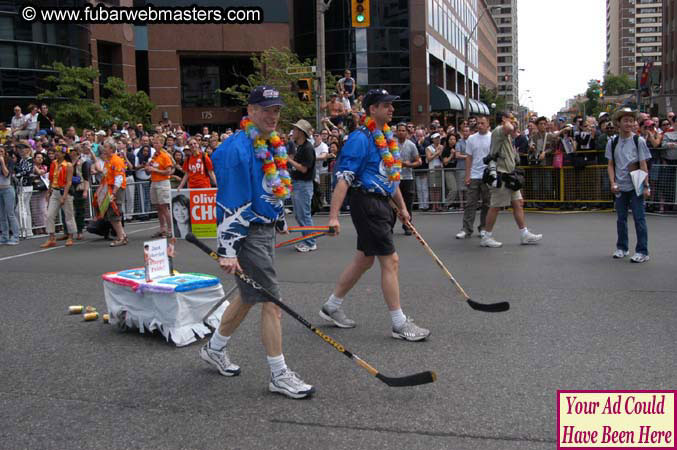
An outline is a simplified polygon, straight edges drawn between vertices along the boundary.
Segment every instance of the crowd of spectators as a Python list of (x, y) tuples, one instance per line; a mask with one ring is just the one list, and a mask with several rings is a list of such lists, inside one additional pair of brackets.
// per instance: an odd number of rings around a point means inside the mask
[[(48, 198), (53, 176), (61, 154), (71, 165), (69, 190), (72, 201), (74, 229), (68, 227), (71, 218), (68, 204), (63, 210), (61, 223), (67, 225), (61, 240), (82, 239), (91, 186), (99, 185), (102, 181), (105, 163), (102, 153), (104, 142), (112, 145), (116, 154), (124, 160), (126, 181), (124, 220), (146, 219), (151, 212), (151, 175), (147, 166), (158, 149), (164, 149), (171, 160), (172, 169), (169, 182), (173, 188), (216, 186), (209, 156), (222, 142), (233, 134), (232, 128), (220, 134), (206, 127), (191, 136), (182, 126), (165, 120), (148, 131), (142, 123), (125, 122), (102, 129), (66, 127), (56, 124), (47, 104), (31, 105), (25, 111), (17, 105), (9, 122), (0, 122), (0, 243), (14, 245), (22, 238), (51, 232), (51, 219), (48, 213)], [(416, 203), (419, 211), (435, 211), (463, 209), (467, 200), (467, 185), (464, 178), (466, 141), (478, 131), (476, 116), (457, 124), (442, 126), (436, 118), (428, 124), (400, 123), (407, 138), (416, 147), (421, 163), (413, 169)], [(606, 164), (603, 152), (609, 139), (616, 135), (617, 129), (606, 112), (596, 117), (576, 117), (570, 124), (561, 119), (531, 118), (525, 130), (515, 129), (514, 145), (520, 155), (522, 166), (583, 167), (590, 164)], [(361, 104), (362, 95), (356, 93), (354, 80), (347, 71), (325, 107), (326, 115), (319, 130), (314, 130), (309, 140), (315, 149), (316, 163), (312, 209), (313, 213), (327, 207), (336, 181), (334, 166), (349, 133), (357, 128), (364, 113)], [(651, 181), (675, 180), (677, 165), (677, 141), (674, 131), (674, 113), (669, 113), (664, 119), (641, 113), (636, 132), (645, 138), (652, 153), (652, 164), (662, 169), (650, 171)], [(675, 206), (674, 190), (656, 189), (652, 195), (657, 208), (663, 211)], [(533, 179), (535, 189), (552, 190), (554, 182), (550, 174)], [(295, 145), (289, 134), (281, 134), (290, 155), (294, 155)], [(170, 219), (163, 216), (163, 235), (170, 235)], [(197, 168), (203, 177), (193, 183), (189, 177)]]

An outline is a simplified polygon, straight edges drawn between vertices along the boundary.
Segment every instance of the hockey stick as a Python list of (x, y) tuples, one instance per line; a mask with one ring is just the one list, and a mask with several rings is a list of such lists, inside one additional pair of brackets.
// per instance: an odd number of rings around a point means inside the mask
[[(241, 280), (253, 288), (263, 293), (274, 303), (334, 348), (352, 360), (359, 366), (389, 386), (394, 387), (414, 386), (434, 382), (436, 379), (436, 374), (431, 371), (427, 371), (403, 377), (387, 377), (381, 373), (358, 356), (350, 352), (342, 345), (311, 324), (285, 304), (270, 292), (245, 274), (239, 271), (235, 273)], [(186, 235), (186, 240), (192, 243), (209, 255), (218, 262), (219, 256), (191, 233)]]
[(293, 232), (301, 232), (305, 231), (310, 232), (329, 232), (331, 231), (329, 226), (291, 226), (293, 227), (288, 227), (288, 231)]
[[(416, 229), (408, 220), (405, 224), (430, 255), (464, 297), (469, 306), (475, 310), (487, 312), (503, 312), (509, 310), (510, 306), (509, 302), (502, 302), (490, 304), (485, 304), (473, 301), (462, 287), (453, 276)], [(396, 214), (399, 214), (399, 209), (392, 199), (390, 199), (391, 207), (395, 210)]]
[(209, 310), (207, 314), (203, 317), (202, 322), (205, 323), (208, 318), (224, 303), (237, 288), (237, 285), (234, 285), (224, 296), (221, 300)]
[(316, 238), (324, 235), (328, 233), (325, 232), (315, 232), (304, 236), (302, 236), (285, 241), (276, 244), (274, 248), (279, 248), (287, 246), (310, 239)]

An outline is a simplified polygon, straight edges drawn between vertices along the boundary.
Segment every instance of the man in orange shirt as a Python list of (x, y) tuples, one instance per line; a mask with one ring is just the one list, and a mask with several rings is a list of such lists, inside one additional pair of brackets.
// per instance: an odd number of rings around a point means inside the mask
[(105, 161), (103, 183), (108, 186), (108, 191), (111, 197), (111, 202), (105, 214), (105, 218), (110, 221), (112, 226), (115, 231), (117, 239), (109, 245), (112, 247), (126, 245), (128, 240), (121, 221), (124, 208), (126, 181), (125, 170), (126, 164), (124, 160), (116, 154), (116, 146), (114, 141), (104, 141), (102, 156)]
[(171, 237), (171, 219), (169, 209), (169, 205), (171, 201), (171, 188), (169, 179), (174, 170), (174, 162), (171, 156), (164, 149), (164, 137), (157, 133), (153, 138), (153, 147), (155, 151), (154, 155), (146, 165), (145, 171), (151, 175), (151, 181), (150, 200), (158, 212), (158, 216), (160, 223), (160, 231), (152, 236), (154, 237)]
[(185, 174), (177, 189), (179, 190), (183, 188), (187, 181), (189, 189), (208, 188), (216, 185), (216, 181), (213, 169), (212, 161), (208, 155), (200, 149), (200, 145), (196, 139), (191, 138), (188, 143), (192, 155), (184, 162), (183, 169)]

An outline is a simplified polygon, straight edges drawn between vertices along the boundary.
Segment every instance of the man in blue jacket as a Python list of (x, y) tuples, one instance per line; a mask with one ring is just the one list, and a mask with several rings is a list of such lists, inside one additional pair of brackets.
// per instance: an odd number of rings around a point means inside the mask
[[(274, 266), (274, 245), (276, 228), (285, 232), (283, 201), (290, 196), (291, 183), (286, 169), (287, 153), (276, 131), (283, 103), (278, 91), (271, 86), (258, 86), (251, 92), (248, 102), (248, 116), (243, 118), (240, 131), (222, 143), (211, 156), (218, 184), (217, 201), (217, 231), (219, 264), (226, 273), (243, 272), (279, 298), (279, 289)], [(308, 397), (314, 393), (314, 387), (307, 384), (295, 373), (287, 368), (282, 350), (281, 310), (260, 292), (235, 277), (239, 292), (224, 312), (220, 325), (208, 343), (200, 351), (201, 358), (218, 369), (223, 376), (238, 376), (241, 369), (230, 361), (226, 348), (232, 335), (255, 304), (262, 303), (262, 338), (271, 372), (270, 390), (296, 399)]]
[(407, 318), (401, 310), (398, 274), (399, 258), (393, 243), (393, 228), (396, 218), (389, 201), (393, 199), (397, 205), (403, 223), (408, 222), (410, 217), (399, 189), (399, 171), (401, 167), (397, 142), (387, 124), (391, 121), (394, 108), (392, 102), (398, 98), (383, 89), (373, 89), (368, 92), (363, 101), (363, 106), (366, 113), (365, 125), (352, 133), (343, 147), (337, 164), (336, 175), (338, 180), (331, 202), (329, 226), (335, 228), (336, 235), (340, 232), (339, 211), (348, 190), (351, 189), (350, 204), (351, 217), (357, 232), (357, 250), (353, 260), (341, 275), (334, 291), (320, 311), (320, 316), (343, 328), (352, 328), (356, 323), (347, 317), (342, 308), (343, 298), (373, 264), (377, 256), (381, 267), (382, 290), (392, 321), (392, 337), (409, 341), (421, 341), (431, 333), (427, 329), (417, 326), (411, 318)]

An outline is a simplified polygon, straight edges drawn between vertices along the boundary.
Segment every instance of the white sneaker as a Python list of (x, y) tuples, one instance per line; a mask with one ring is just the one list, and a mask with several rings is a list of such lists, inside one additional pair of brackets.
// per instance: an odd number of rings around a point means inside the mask
[(311, 246), (305, 245), (307, 244), (301, 243), (303, 244), (297, 244), (295, 247), (298, 252), (305, 253), (317, 250), (317, 246), (318, 245), (314, 244)]
[(615, 259), (621, 259), (629, 255), (629, 251), (624, 251), (620, 249), (618, 249), (613, 253), (612, 257)]
[(481, 239), (480, 244), (480, 246), (485, 247), (494, 248), (498, 248), (502, 246), (502, 243), (497, 241), (490, 235), (485, 234), (485, 236)]
[(481, 230), (479, 233), (479, 237), (482, 238), (484, 238), (486, 236), (486, 232), (485, 230)]
[(530, 232), (526, 232), (528, 233), (522, 235), (521, 238), (521, 244), (524, 245), (535, 244), (540, 241), (542, 240), (542, 234), (534, 234)]
[(420, 341), (426, 339), (430, 335), (430, 331), (415, 324), (412, 318), (407, 318), (406, 322), (398, 329), (392, 327), (392, 337), (398, 339), (410, 341)]
[(312, 395), (315, 391), (313, 386), (305, 383), (296, 373), (286, 368), (284, 371), (274, 376), (272, 376), (269, 385), (269, 391), (282, 394), (295, 399), (301, 399)]
[(225, 376), (236, 376), (240, 374), (240, 367), (231, 362), (225, 348), (219, 351), (210, 348), (209, 342), (200, 349), (200, 358), (217, 368), (220, 373)]
[(649, 255), (645, 255), (641, 253), (635, 253), (631, 258), (631, 262), (634, 263), (643, 263), (649, 261), (650, 258)]
[(456, 239), (465, 239), (470, 237), (472, 235), (463, 230), (460, 231), (460, 232), (455, 235)]

